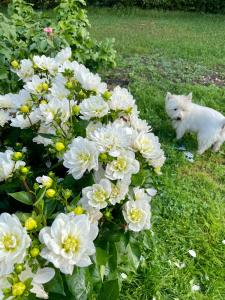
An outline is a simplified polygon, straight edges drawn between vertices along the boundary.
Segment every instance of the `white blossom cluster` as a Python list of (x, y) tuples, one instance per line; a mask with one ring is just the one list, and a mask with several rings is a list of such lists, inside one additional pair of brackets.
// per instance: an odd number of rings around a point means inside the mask
[[(31, 59), (25, 59), (21, 61), (18, 68), (12, 69), (24, 83), (23, 89), (17, 94), (0, 95), (0, 127), (7, 126), (18, 127), (22, 129), (32, 128), (36, 134), (33, 142), (42, 144), (58, 158), (75, 180), (81, 179), (87, 172), (92, 172), (94, 180), (93, 185), (82, 188), (82, 195), (78, 204), (85, 212), (79, 215), (59, 213), (50, 227), (43, 227), (40, 231), (39, 240), (43, 245), (40, 255), (49, 263), (51, 263), (63, 273), (72, 274), (75, 266), (84, 267), (91, 264), (91, 257), (95, 252), (94, 241), (98, 234), (98, 222), (102, 217), (102, 210), (120, 204), (127, 229), (137, 232), (150, 228), (151, 209), (150, 204), (151, 197), (156, 193), (154, 189), (147, 190), (132, 183), (133, 176), (139, 174), (145, 168), (153, 168), (158, 174), (165, 161), (165, 157), (157, 136), (152, 133), (150, 127), (145, 120), (140, 119), (138, 109), (133, 97), (127, 89), (117, 86), (110, 93), (106, 83), (102, 82), (99, 75), (91, 73), (86, 67), (71, 59), (71, 48), (65, 48), (53, 58), (42, 56), (35, 56)], [(31, 243), (29, 236), (16, 217), (3, 213), (0, 217), (0, 276), (1, 288), (7, 288), (9, 284), (5, 276), (13, 271), (15, 264), (22, 262)], [(40, 267), (34, 275), (28, 265), (25, 270), (20, 274), (21, 280), (30, 276), (34, 293), (43, 299), (47, 297), (42, 285), (51, 279), (54, 275), (52, 269)], [(26, 163), (21, 160), (13, 159), (14, 153), (10, 148), (4, 152), (0, 152), (0, 181), (6, 180), (13, 176), (14, 172)], [(51, 178), (45, 175), (36, 179), (40, 188), (51, 186)], [(85, 127), (85, 134), (77, 135), (76, 128), (82, 121)], [(41, 280), (41, 274), (47, 273)]]

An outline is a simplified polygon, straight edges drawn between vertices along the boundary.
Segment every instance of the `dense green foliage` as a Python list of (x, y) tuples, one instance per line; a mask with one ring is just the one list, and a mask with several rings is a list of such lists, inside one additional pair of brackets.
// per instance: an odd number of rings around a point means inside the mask
[[(225, 300), (224, 278), (225, 274), (225, 246), (222, 242), (225, 238), (224, 228), (225, 220), (225, 204), (224, 199), (225, 187), (224, 174), (225, 170), (224, 159), (225, 145), (218, 154), (208, 152), (202, 156), (196, 156), (197, 145), (195, 136), (186, 136), (181, 143), (194, 154), (194, 163), (185, 160), (183, 153), (177, 150), (178, 145), (175, 140), (175, 133), (164, 110), (164, 99), (167, 91), (179, 94), (193, 92), (193, 102), (212, 107), (225, 114), (225, 79), (224, 64), (225, 46), (224, 18), (220, 16), (209, 16), (196, 13), (170, 12), (163, 12), (135, 10), (127, 14), (126, 10), (94, 9), (89, 12), (89, 17), (93, 25), (93, 34), (100, 40), (106, 36), (116, 38), (116, 50), (121, 54), (116, 70), (104, 74), (111, 84), (119, 84), (128, 85), (132, 92), (136, 96), (142, 116), (147, 119), (156, 131), (163, 145), (167, 158), (163, 171), (163, 176), (157, 181), (157, 185), (160, 190), (156, 198), (152, 200), (153, 228), (154, 236), (153, 240), (143, 240), (143, 252), (147, 257), (136, 276), (127, 280), (120, 300), (148, 300), (154, 297), (158, 300), (180, 299), (185, 300)], [(192, 292), (190, 287), (194, 284), (200, 285), (201, 292)], [(197, 252), (197, 256), (194, 260), (188, 253), (191, 248)], [(185, 262), (186, 267), (180, 269), (176, 264)]]
[[(153, 8), (162, 9), (177, 10), (198, 11), (216, 13), (221, 13), (225, 12), (225, 2), (222, 0), (94, 0), (95, 4), (104, 6), (116, 6), (120, 5), (125, 6), (138, 6), (144, 8)], [(92, 4), (93, 0), (90, 0), (89, 3)]]
[[(18, 84), (14, 77), (10, 73), (10, 63), (14, 60), (22, 59), (35, 54), (43, 54), (53, 56), (61, 49), (66, 46), (70, 45), (73, 53), (73, 58), (82, 63), (93, 70), (97, 70), (101, 66), (114, 66), (115, 52), (112, 47), (112, 40), (107, 39), (102, 42), (98, 42), (90, 38), (88, 30), (90, 26), (85, 9), (85, 1), (81, 0), (61, 0), (59, 4), (55, 9), (55, 17), (50, 17), (44, 13), (35, 11), (32, 7), (23, 0), (12, 0), (8, 7), (7, 14), (0, 13), (0, 93), (14, 91)], [(54, 30), (52, 34), (44, 33), (44, 27), (50, 27)]]

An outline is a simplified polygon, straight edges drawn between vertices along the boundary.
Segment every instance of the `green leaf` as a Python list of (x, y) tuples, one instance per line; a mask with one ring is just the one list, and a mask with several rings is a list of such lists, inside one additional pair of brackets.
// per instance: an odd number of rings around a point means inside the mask
[(66, 280), (69, 290), (76, 298), (76, 300), (87, 300), (88, 291), (86, 287), (85, 272), (85, 268), (76, 268), (73, 273), (74, 274), (66, 276)]
[(130, 265), (133, 269), (135, 272), (139, 266), (140, 262), (140, 258), (141, 256), (140, 251), (138, 247), (134, 245), (128, 244), (127, 248), (127, 252), (128, 260), (130, 264)]
[(44, 187), (40, 189), (37, 195), (36, 199), (37, 199), (34, 205), (40, 204), (38, 203), (41, 202), (41, 200), (42, 200), (44, 196), (46, 191), (46, 187)]
[(105, 281), (102, 286), (98, 300), (115, 300), (119, 298), (119, 284), (118, 280), (112, 280), (108, 281)]
[(102, 265), (106, 265), (108, 261), (109, 256), (106, 250), (105, 250), (101, 248), (97, 247), (96, 250), (96, 261), (97, 265), (101, 266)]
[(30, 193), (23, 191), (19, 192), (11, 193), (7, 194), (9, 195), (18, 201), (22, 203), (27, 205), (31, 205), (33, 204), (32, 199), (32, 197)]
[(53, 279), (45, 285), (45, 290), (49, 293), (54, 293), (59, 294), (65, 296), (66, 296), (64, 288), (64, 286), (61, 274), (60, 273), (57, 269), (55, 272), (55, 275)]

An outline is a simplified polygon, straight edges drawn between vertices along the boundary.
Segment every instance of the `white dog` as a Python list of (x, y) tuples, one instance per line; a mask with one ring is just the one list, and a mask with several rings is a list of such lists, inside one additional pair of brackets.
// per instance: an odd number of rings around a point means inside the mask
[(220, 113), (210, 108), (202, 106), (192, 103), (192, 93), (186, 96), (184, 95), (173, 95), (168, 92), (166, 96), (165, 106), (167, 114), (172, 120), (173, 127), (176, 131), (176, 135), (177, 139), (181, 139), (186, 132), (193, 132), (197, 134), (198, 144), (198, 153), (201, 154), (205, 152), (209, 148), (212, 146), (213, 151), (218, 152), (225, 139), (225, 117)]

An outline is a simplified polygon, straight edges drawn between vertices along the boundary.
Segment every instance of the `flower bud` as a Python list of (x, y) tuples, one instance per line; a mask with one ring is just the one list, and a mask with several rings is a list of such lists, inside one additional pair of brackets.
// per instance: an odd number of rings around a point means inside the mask
[(30, 171), (29, 170), (27, 167), (21, 167), (20, 170), (21, 173), (25, 175), (26, 174)]
[(20, 107), (20, 111), (23, 113), (27, 113), (31, 110), (30, 109), (27, 105), (23, 105)]
[(25, 222), (25, 228), (30, 231), (35, 229), (37, 228), (37, 224), (36, 220), (31, 217), (29, 217)]
[(107, 91), (105, 91), (102, 95), (105, 100), (108, 101), (112, 95), (111, 92)]
[(68, 81), (65, 85), (67, 89), (71, 89), (75, 86), (74, 85), (72, 81)]
[(101, 153), (99, 156), (99, 159), (104, 162), (107, 161), (108, 157), (109, 156), (105, 153)]
[(22, 282), (18, 282), (12, 285), (12, 294), (14, 297), (18, 296), (22, 296), (26, 288), (26, 285)]
[(112, 216), (111, 212), (108, 210), (104, 213), (104, 215), (107, 220), (111, 220)]
[(65, 199), (69, 199), (71, 197), (72, 193), (72, 191), (68, 189), (67, 189), (63, 191), (63, 194)]
[(65, 147), (64, 143), (60, 142), (56, 142), (55, 145), (55, 149), (59, 152), (64, 150), (65, 148)]
[(78, 105), (74, 105), (76, 106), (73, 106), (73, 112), (75, 115), (79, 115), (80, 111), (80, 107)]
[(31, 249), (30, 252), (31, 257), (34, 258), (38, 256), (40, 252), (39, 248), (35, 247)]
[(15, 265), (15, 271), (18, 275), (19, 274), (25, 269), (24, 264), (20, 263), (19, 263)]
[(55, 196), (56, 192), (54, 189), (48, 189), (45, 194), (47, 198), (53, 198)]
[(11, 63), (11, 65), (14, 69), (18, 69), (19, 67), (20, 66), (18, 61), (17, 60), (13, 60)]
[(84, 209), (80, 206), (76, 206), (78, 207), (75, 207), (73, 211), (75, 213), (73, 214), (80, 215), (84, 213)]
[(154, 170), (157, 175), (161, 175), (162, 173), (161, 172), (161, 168), (160, 167), (156, 167), (155, 169), (154, 167)]
[(79, 97), (83, 99), (87, 97), (86, 93), (81, 90), (78, 94)]
[(40, 104), (47, 104), (48, 102), (44, 99), (43, 98), (40, 102)]
[(13, 160), (17, 161), (22, 159), (23, 155), (23, 153), (21, 152), (14, 152), (12, 158)]
[(42, 88), (44, 91), (48, 91), (49, 87), (48, 83), (44, 83), (46, 82), (42, 83)]

